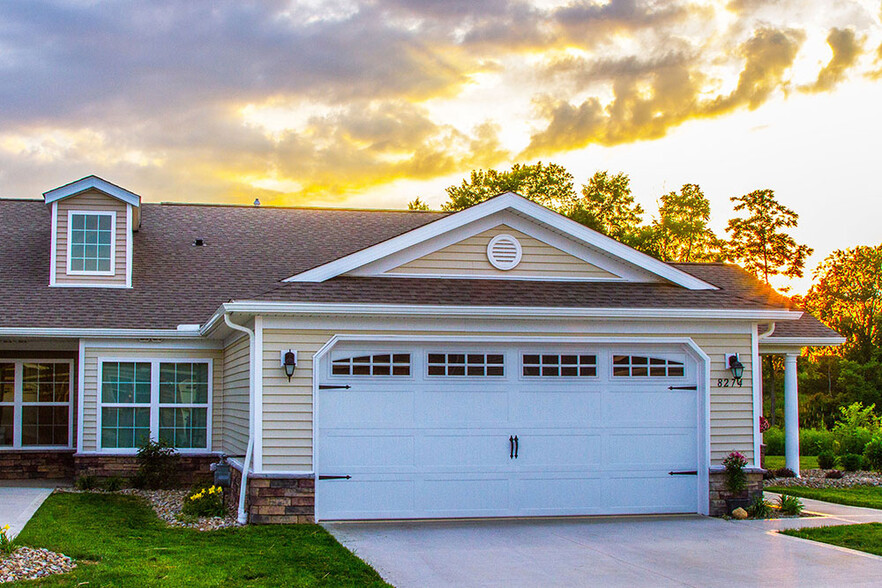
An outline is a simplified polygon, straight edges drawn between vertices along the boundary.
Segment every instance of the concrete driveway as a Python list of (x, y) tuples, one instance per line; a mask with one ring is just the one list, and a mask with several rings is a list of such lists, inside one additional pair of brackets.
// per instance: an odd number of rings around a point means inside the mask
[(326, 528), (343, 544), (374, 567), (385, 579), (398, 588), (444, 586), (704, 586), (882, 586), (882, 558), (875, 556), (777, 534), (766, 526), (695, 516), (653, 516), (520, 520), (325, 524)]
[(0, 481), (0, 527), (10, 524), (8, 535), (11, 539), (19, 533), (37, 510), (53, 491), (56, 486), (55, 483)]

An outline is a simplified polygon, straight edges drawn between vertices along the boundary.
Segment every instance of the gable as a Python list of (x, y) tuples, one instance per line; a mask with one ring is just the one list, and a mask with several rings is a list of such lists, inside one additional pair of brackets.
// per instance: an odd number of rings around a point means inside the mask
[[(508, 192), (393, 238), (286, 278), (283, 282), (322, 282), (338, 276), (386, 276), (390, 269), (396, 268), (504, 224), (612, 274), (615, 278), (597, 277), (555, 277), (539, 274), (529, 279), (612, 280), (635, 282), (665, 282), (693, 290), (715, 290), (717, 287), (675, 267), (654, 258), (511, 192)], [(488, 273), (483, 276), (493, 279), (526, 279), (518, 276)], [(449, 277), (447, 274), (419, 274), (397, 273), (397, 276)], [(581, 265), (580, 271), (594, 271)], [(414, 271), (413, 265), (406, 270)]]
[[(566, 280), (620, 280), (621, 277), (503, 223), (433, 252), (385, 271), (384, 275), (401, 276), (488, 277), (568, 279)], [(517, 240), (521, 249), (520, 260), (514, 268), (506, 270), (499, 269), (492, 264), (488, 256), (488, 246), (494, 237), (508, 235)]]

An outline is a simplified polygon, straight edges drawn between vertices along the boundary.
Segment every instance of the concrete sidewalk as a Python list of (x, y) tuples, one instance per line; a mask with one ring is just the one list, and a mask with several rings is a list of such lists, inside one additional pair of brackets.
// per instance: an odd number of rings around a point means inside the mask
[(7, 481), (0, 481), (0, 527), (10, 524), (8, 535), (10, 539), (15, 537), (24, 527), (37, 510), (59, 484), (54, 482), (43, 482), (23, 483)]
[[(843, 505), (805, 498), (800, 498), (804, 505), (804, 513), (814, 514), (818, 516), (787, 519), (753, 520), (739, 521), (738, 524), (751, 526), (769, 531), (815, 527), (869, 523), (877, 522), (882, 523), (882, 510)], [(765, 492), (766, 500), (776, 505), (780, 495), (775, 493)]]

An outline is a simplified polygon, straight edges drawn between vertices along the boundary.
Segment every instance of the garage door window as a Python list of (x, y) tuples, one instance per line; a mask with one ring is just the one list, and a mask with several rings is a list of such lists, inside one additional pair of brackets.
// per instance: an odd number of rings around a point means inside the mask
[(593, 377), (597, 375), (596, 355), (556, 354), (523, 354), (522, 359), (523, 375), (529, 377)]
[(456, 353), (428, 353), (428, 376), (504, 376), (504, 354)]
[(613, 355), (613, 377), (681, 377), (685, 375), (683, 362), (660, 358), (643, 356), (621, 355)]
[(409, 353), (399, 354), (387, 354), (364, 355), (360, 356), (336, 359), (332, 363), (332, 375), (356, 376), (360, 375), (371, 376), (409, 376), (411, 372), (411, 357)]

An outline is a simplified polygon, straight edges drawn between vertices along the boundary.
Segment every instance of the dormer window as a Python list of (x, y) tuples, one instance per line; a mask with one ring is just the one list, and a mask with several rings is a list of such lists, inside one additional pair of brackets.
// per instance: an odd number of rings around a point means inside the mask
[(68, 212), (69, 218), (68, 258), (67, 273), (71, 275), (114, 275), (115, 251), (116, 216), (116, 212), (81, 212), (72, 210)]

